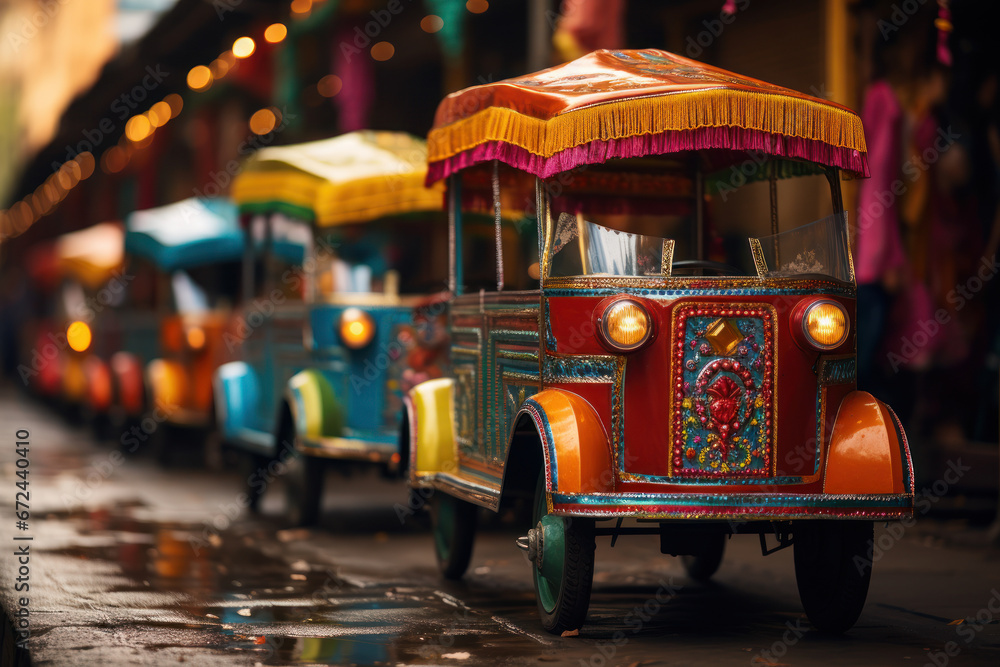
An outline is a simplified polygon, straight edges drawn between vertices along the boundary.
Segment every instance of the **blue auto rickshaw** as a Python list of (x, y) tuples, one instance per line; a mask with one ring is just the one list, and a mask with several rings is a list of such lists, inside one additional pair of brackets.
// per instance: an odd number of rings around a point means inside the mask
[[(417, 347), (413, 313), (431, 296), (447, 289), (447, 244), (441, 187), (425, 188), (426, 152), (424, 141), (403, 133), (363, 131), (315, 142), (263, 149), (249, 160), (233, 184), (233, 197), (239, 207), (247, 234), (243, 268), (245, 283), (244, 306), (229, 340), (238, 359), (221, 366), (215, 374), (217, 414), (222, 437), (249, 460), (247, 505), (255, 509), (263, 491), (279, 476), (286, 480), (288, 517), (297, 525), (315, 523), (320, 512), (324, 473), (327, 463), (342, 467), (375, 466), (390, 475), (406, 470), (408, 449), (399, 447), (403, 394), (412, 382), (408, 358)], [(289, 248), (302, 250), (301, 259), (293, 260)], [(435, 369), (422, 369), (421, 378), (435, 374)]]

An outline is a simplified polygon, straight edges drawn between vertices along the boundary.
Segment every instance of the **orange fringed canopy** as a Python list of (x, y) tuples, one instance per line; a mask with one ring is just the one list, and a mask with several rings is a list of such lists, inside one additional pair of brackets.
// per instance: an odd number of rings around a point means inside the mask
[(440, 103), (428, 141), (428, 182), (434, 182), (468, 166), (493, 159), (544, 178), (582, 165), (600, 163), (612, 158), (638, 157), (705, 149), (751, 150), (782, 157), (802, 159), (868, 176), (864, 131), (858, 114), (843, 106), (659, 50), (640, 50), (599, 50), (573, 61), (532, 74), (473, 87), (449, 95)]

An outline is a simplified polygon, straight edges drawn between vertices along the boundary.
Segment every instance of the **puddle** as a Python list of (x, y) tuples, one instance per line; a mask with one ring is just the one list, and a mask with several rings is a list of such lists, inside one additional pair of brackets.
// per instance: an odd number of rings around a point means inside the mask
[(133, 511), (142, 509), (142, 503), (128, 503), (110, 508), (50, 512), (45, 519), (57, 548), (38, 549), (38, 554), (71, 559), (102, 573), (90, 581), (88, 593), (99, 611), (119, 618), (92, 626), (115, 628), (148, 640), (141, 644), (152, 652), (194, 647), (246, 657), (250, 664), (427, 664), (452, 663), (443, 655), (469, 653), (470, 659), (455, 660), (455, 664), (495, 663), (501, 658), (536, 656), (541, 645), (529, 634), (483, 611), (473, 611), (451, 595), (388, 577), (361, 579), (337, 572), (335, 567), (282, 556), (291, 537), (308, 540), (308, 534), (276, 530), (256, 521), (237, 522), (208, 545), (197, 539), (200, 524), (137, 518)]

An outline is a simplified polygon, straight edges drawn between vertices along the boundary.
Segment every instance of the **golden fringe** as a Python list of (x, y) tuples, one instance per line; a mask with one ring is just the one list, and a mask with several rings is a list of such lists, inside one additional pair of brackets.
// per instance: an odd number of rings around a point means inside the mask
[(487, 142), (500, 141), (512, 144), (542, 157), (549, 157), (561, 151), (591, 142), (710, 127), (724, 128), (732, 127), (820, 141), (831, 146), (867, 152), (861, 119), (854, 112), (805, 99), (766, 93), (720, 88), (641, 97), (594, 105), (555, 116), (547, 121), (524, 115), (508, 108), (491, 107), (442, 127), (432, 129), (428, 137), (428, 158), (430, 162), (443, 160)]
[(368, 221), (389, 215), (404, 214), (412, 212), (442, 210), (444, 185), (440, 183), (430, 188), (424, 187), (425, 171), (378, 176), (337, 184), (301, 172), (262, 171), (244, 173), (233, 183), (232, 196), (238, 205), (264, 204), (279, 201), (314, 212), (316, 226), (328, 226)]

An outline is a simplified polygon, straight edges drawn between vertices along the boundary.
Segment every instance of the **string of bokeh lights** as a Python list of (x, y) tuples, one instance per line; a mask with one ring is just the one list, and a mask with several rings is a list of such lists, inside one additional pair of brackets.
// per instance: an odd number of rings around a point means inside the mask
[[(30, 194), (0, 213), (0, 241), (20, 235), (41, 218), (52, 213), (74, 188), (92, 176), (97, 165), (93, 154), (85, 150), (64, 163)], [(184, 101), (180, 94), (170, 93), (145, 111), (129, 118), (119, 142), (104, 151), (99, 162), (101, 170), (108, 175), (119, 173), (127, 167), (134, 153), (151, 145), (155, 132), (177, 117), (184, 109)], [(257, 50), (257, 42), (251, 36), (241, 36), (235, 40), (231, 48), (222, 53), (208, 65), (197, 65), (190, 69), (185, 82), (192, 93), (202, 93), (209, 90), (215, 82), (224, 78), (242, 60), (252, 57)], [(268, 135), (281, 121), (281, 113), (276, 107), (270, 106), (255, 111), (248, 120), (250, 131), (258, 135)], [(341, 91), (343, 83), (339, 76), (327, 74), (314, 85), (322, 97), (333, 98)], [(265, 28), (259, 39), (270, 44), (279, 44), (288, 36), (288, 27), (282, 23), (273, 23)], [(293, 0), (290, 4), (291, 18), (300, 20), (307, 17), (322, 0)], [(374, 60), (383, 62), (393, 58), (395, 46), (386, 40), (371, 45), (369, 53)], [(443, 28), (443, 18), (429, 13), (420, 21), (423, 32), (435, 33)], [(467, 0), (465, 9), (474, 14), (481, 14), (489, 8), (489, 0)]]

